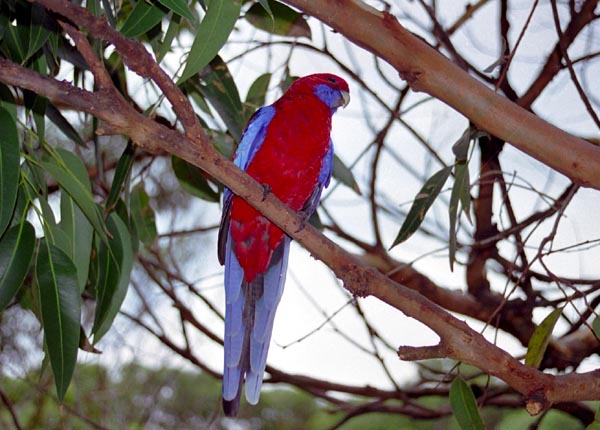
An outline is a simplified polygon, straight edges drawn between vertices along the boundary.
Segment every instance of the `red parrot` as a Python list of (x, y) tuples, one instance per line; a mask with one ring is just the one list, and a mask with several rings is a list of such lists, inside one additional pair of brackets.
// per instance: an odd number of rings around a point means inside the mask
[[(236, 416), (244, 382), (246, 399), (251, 404), (256, 404), (259, 399), (276, 309), (284, 287), (291, 238), (243, 200), (226, 188), (223, 200), (223, 210), (218, 239), (218, 254), (220, 263), (225, 265), (225, 289), (226, 303), (224, 344), (223, 407), (226, 416)], [(307, 219), (316, 210), (323, 188), (329, 184), (333, 168), (333, 146), (330, 138), (332, 114), (341, 106), (346, 106), (349, 101), (349, 85), (340, 77), (330, 74), (314, 74), (296, 80), (277, 101), (256, 111), (246, 126), (235, 155), (234, 163), (246, 172), (292, 209), (301, 213)]]

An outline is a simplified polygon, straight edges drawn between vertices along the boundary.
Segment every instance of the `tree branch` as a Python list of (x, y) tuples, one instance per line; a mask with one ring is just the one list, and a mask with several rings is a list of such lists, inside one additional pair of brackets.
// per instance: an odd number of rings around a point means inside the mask
[[(485, 86), (407, 30), (388, 12), (381, 12), (358, 0), (284, 0), (285, 2), (322, 21), (350, 40), (391, 64), (415, 91), (424, 91), (449, 105), (467, 117), (479, 128), (507, 142), (583, 186), (600, 189), (600, 177), (597, 173), (600, 165), (600, 147), (573, 136), (546, 122)], [(589, 5), (598, 1), (588, 1), (585, 10)]]

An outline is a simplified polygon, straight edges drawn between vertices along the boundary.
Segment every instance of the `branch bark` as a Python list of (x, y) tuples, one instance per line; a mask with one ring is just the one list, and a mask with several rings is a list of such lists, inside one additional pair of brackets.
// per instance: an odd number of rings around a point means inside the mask
[[(92, 93), (41, 75), (0, 58), (0, 82), (31, 90), (93, 115), (106, 122), (105, 130), (129, 135), (133, 141), (144, 148), (165, 150), (196, 165), (217, 179), (251, 204), (332, 269), (352, 294), (361, 297), (372, 295), (428, 326), (440, 336), (440, 347), (449, 358), (473, 365), (501, 379), (524, 395), (530, 412), (540, 412), (557, 402), (598, 399), (600, 391), (600, 371), (554, 376), (524, 365), (505, 351), (491, 343), (465, 323), (421, 295), (393, 281), (375, 269), (366, 265), (310, 226), (305, 226), (301, 217), (270, 194), (265, 199), (263, 187), (214, 150), (203, 131), (188, 115), (191, 109), (188, 101), (173, 82), (164, 79), (165, 75), (148, 54), (140, 55), (141, 45), (127, 39), (107, 26), (102, 19), (93, 17), (86, 10), (64, 0), (34, 0), (48, 9), (65, 17), (81, 29), (86, 28), (94, 37), (110, 41), (131, 69), (158, 82), (178, 113), (182, 113), (188, 119), (182, 122), (186, 132), (182, 134), (157, 123), (135, 111), (116, 90), (104, 89)], [(338, 0), (335, 11), (348, 19), (347, 11), (353, 11), (356, 15), (352, 18), (353, 26), (364, 30), (367, 24), (385, 24), (385, 35), (398, 37), (394, 39), (403, 53), (407, 47), (403, 44), (415, 38), (384, 14), (377, 15), (357, 3)], [(450, 76), (445, 76), (447, 59), (428, 59), (445, 67), (426, 68), (427, 72), (412, 68), (403, 74), (419, 87), (432, 84), (434, 88), (447, 78), (451, 84), (453, 75), (459, 80), (458, 87), (473, 83), (451, 68)], [(541, 121), (541, 128), (551, 135), (566, 135)], [(540, 120), (526, 120), (521, 127), (530, 126), (535, 130), (540, 127)], [(418, 41), (420, 51), (430, 48)], [(325, 2), (315, 1), (314, 4), (329, 8)], [(574, 145), (580, 145), (579, 140), (569, 136)], [(434, 77), (438, 71), (443, 77)]]
[[(566, 176), (579, 185), (600, 189), (600, 177), (597, 173), (600, 166), (600, 147), (573, 136), (550, 124), (490, 89), (453, 63), (406, 29), (388, 12), (377, 10), (359, 0), (284, 0), (285, 2), (322, 21), (353, 42), (385, 60), (397, 70), (401, 78), (405, 79), (414, 91), (424, 91), (449, 105), (470, 119), (477, 127), (510, 144)], [(585, 10), (593, 12), (598, 0), (586, 2)]]

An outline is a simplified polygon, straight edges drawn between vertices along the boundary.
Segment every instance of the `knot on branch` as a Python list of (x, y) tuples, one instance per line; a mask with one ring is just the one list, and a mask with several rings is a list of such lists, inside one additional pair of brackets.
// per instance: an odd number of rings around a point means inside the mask
[(533, 416), (537, 415), (549, 408), (551, 406), (546, 397), (544, 391), (538, 390), (533, 392), (529, 393), (525, 400), (526, 404), (526, 409), (529, 414)]
[(365, 268), (355, 264), (344, 265), (339, 276), (343, 282), (345, 288), (353, 293), (355, 297), (363, 298), (368, 296), (372, 293), (369, 288), (369, 284), (372, 279), (379, 276), (379, 272), (373, 268)]

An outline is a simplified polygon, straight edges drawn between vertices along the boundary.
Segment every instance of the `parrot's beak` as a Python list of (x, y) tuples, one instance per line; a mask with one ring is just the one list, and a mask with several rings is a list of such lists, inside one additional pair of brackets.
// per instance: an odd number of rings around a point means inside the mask
[(342, 91), (344, 90), (340, 91), (341, 97), (339, 106), (345, 107), (349, 104), (350, 100), (350, 95), (348, 91)]
[(350, 96), (348, 91), (340, 90), (339, 93), (340, 93), (340, 97), (336, 100), (332, 107), (335, 111), (338, 107), (346, 107), (348, 104), (350, 100)]

